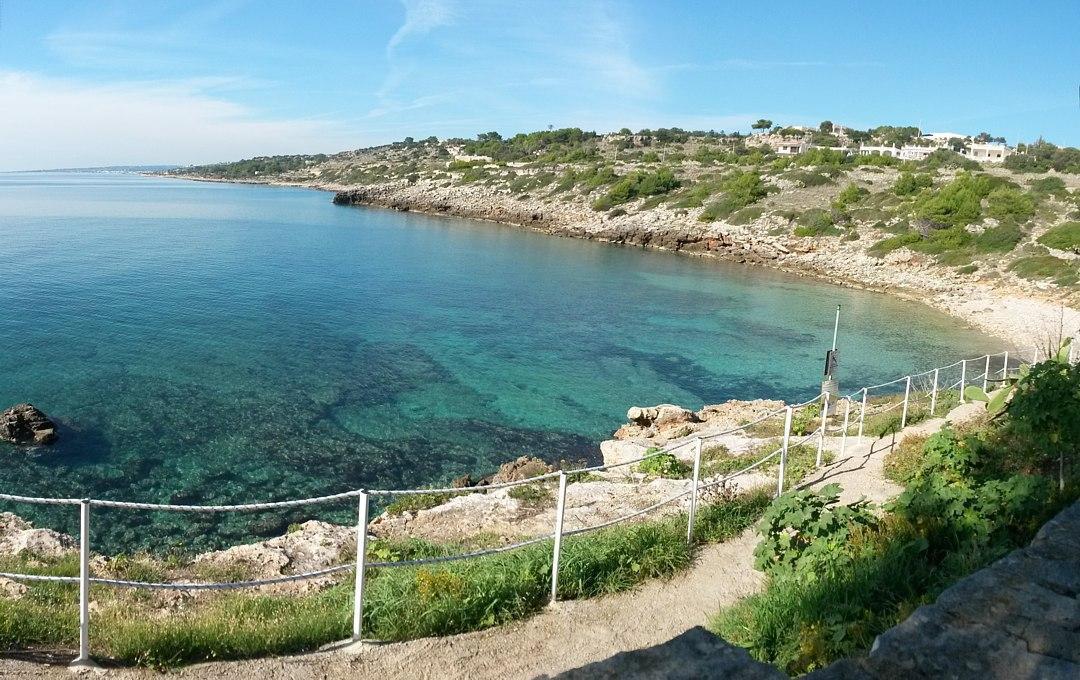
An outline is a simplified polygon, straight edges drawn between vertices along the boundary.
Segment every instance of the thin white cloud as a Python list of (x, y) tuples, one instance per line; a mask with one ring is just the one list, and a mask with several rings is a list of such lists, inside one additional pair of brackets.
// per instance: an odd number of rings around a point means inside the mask
[(423, 35), (438, 27), (448, 24), (452, 21), (454, 14), (452, 6), (448, 0), (401, 0), (405, 10), (405, 20), (401, 27), (393, 34), (387, 45), (387, 54), (391, 54), (400, 44), (410, 37)]
[(632, 43), (625, 26), (607, 2), (597, 2), (590, 5), (589, 17), (585, 20), (583, 40), (569, 45), (571, 59), (579, 60), (594, 76), (601, 87), (606, 86), (629, 94), (652, 95), (658, 91), (659, 85), (651, 71), (639, 64), (632, 54)]
[(0, 138), (0, 170), (157, 163), (199, 163), (269, 154), (330, 152), (359, 146), (375, 140), (363, 139), (338, 121), (313, 119), (287, 119), (262, 116), (244, 106), (209, 93), (198, 81), (134, 82), (95, 85), (15, 71), (0, 71), (0, 128), (6, 131)]

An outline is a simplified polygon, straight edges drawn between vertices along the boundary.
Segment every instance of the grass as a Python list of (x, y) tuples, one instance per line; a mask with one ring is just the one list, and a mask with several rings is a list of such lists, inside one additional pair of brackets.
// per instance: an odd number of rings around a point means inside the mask
[[(753, 449), (737, 454), (732, 454), (723, 446), (711, 447), (702, 451), (702, 477), (722, 476), (733, 473), (745, 468), (777, 450), (781, 445), (781, 439), (764, 441)], [(804, 444), (789, 446), (785, 478), (785, 488), (790, 488), (801, 480), (816, 467), (816, 446)], [(771, 472), (779, 468), (780, 457), (776, 456), (755, 469), (765, 473)], [(823, 464), (832, 463), (833, 457), (831, 452), (823, 451)]]
[(1067, 251), (1075, 253), (1080, 253), (1080, 222), (1071, 221), (1054, 226), (1038, 238), (1038, 242), (1050, 248)]
[(1074, 285), (1080, 281), (1080, 272), (1075, 264), (1063, 259), (1050, 255), (1030, 255), (1016, 260), (1009, 266), (1009, 270), (1026, 279), (1037, 280), (1051, 280), (1058, 285), (1065, 286)]
[[(241, 592), (203, 597), (187, 603), (184, 610), (166, 612), (143, 592), (93, 586), (92, 649), (123, 663), (165, 668), (191, 662), (296, 653), (349, 637), (351, 631), (352, 583), (350, 578), (317, 593), (301, 596)], [(383, 640), (402, 640), (477, 630), (528, 616), (545, 606), (550, 593), (551, 547), (547, 542), (502, 554), (433, 566), (371, 570), (365, 596), (365, 637)], [(559, 598), (578, 599), (629, 590), (647, 579), (668, 577), (692, 563), (694, 547), (686, 544), (686, 514), (641, 523), (618, 526), (565, 540), (560, 565)], [(77, 586), (35, 582), (21, 600), (0, 599), (0, 644), (7, 648), (75, 645), (78, 633)], [(728, 540), (753, 524), (771, 500), (765, 492), (755, 492), (699, 507), (694, 529), (698, 543)], [(372, 547), (373, 559), (390, 561), (446, 553), (451, 547), (417, 541), (389, 543), (377, 540)], [(3, 567), (30, 573), (77, 574), (77, 561), (71, 557), (48, 564), (26, 559), (3, 559)], [(120, 565), (130, 571), (138, 560)]]

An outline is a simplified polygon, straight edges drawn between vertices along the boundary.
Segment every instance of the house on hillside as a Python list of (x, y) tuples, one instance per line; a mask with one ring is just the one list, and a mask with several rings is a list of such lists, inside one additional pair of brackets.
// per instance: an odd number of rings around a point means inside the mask
[(968, 144), (968, 148), (962, 152), (964, 156), (973, 160), (980, 162), (1002, 162), (1016, 151), (1002, 143), (995, 142), (979, 143), (972, 142)]
[(794, 156), (808, 151), (811, 147), (810, 141), (796, 139), (794, 140), (787, 139), (774, 142), (773, 147), (776, 154), (782, 156)]

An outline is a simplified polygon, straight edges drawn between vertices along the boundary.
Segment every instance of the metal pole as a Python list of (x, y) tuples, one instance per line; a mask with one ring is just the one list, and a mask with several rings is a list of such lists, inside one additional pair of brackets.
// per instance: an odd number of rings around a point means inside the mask
[(82, 499), (80, 503), (80, 567), (79, 590), (79, 618), (80, 622), (79, 643), (79, 654), (71, 665), (86, 665), (90, 663), (89, 648), (89, 626), (90, 622), (89, 608), (90, 572), (89, 566), (90, 550), (90, 532), (89, 528), (90, 516), (90, 499)]
[(367, 535), (367, 528), (369, 516), (369, 501), (367, 492), (363, 492), (359, 495), (358, 508), (358, 519), (356, 527), (356, 562), (354, 587), (353, 642), (360, 642), (362, 635), (363, 594), (365, 582)]
[(823, 395), (823, 407), (820, 427), (818, 447), (815, 465), (819, 467), (822, 463), (822, 456), (824, 444), (824, 439), (826, 427), (826, 423), (829, 407), (829, 396), (826, 391)]
[(863, 388), (862, 393), (859, 427), (858, 432), (859, 443), (863, 444), (864, 428), (864, 423), (867, 404), (867, 388)]
[(551, 604), (555, 604), (557, 600), (558, 576), (559, 565), (563, 528), (563, 523), (565, 504), (567, 477), (565, 471), (560, 471), (559, 482), (559, 492), (555, 519), (553, 556), (552, 571)]
[(691, 545), (693, 537), (693, 531), (696, 513), (696, 505), (697, 501), (702, 449), (702, 442), (700, 438), (695, 439), (695, 454), (693, 470), (692, 491), (690, 501), (689, 513), (687, 531), (687, 543)]
[(834, 332), (832, 344), (832, 349), (835, 351), (837, 347), (838, 329), (841, 306), (838, 303), (836, 311), (836, 316), (834, 326)]
[(850, 408), (850, 397), (844, 397), (845, 406), (842, 437), (840, 447), (840, 457), (842, 458), (846, 450), (846, 442), (848, 435)]
[(1009, 352), (1006, 350), (1004, 353), (1004, 357), (1002, 371), (1002, 382), (1008, 379), (1008, 374)]
[(787, 458), (788, 454), (793, 414), (793, 408), (787, 405), (786, 409), (784, 431), (779, 470), (777, 496), (783, 495), (785, 481)]
[(906, 379), (905, 393), (903, 405), (901, 427), (902, 430), (906, 425), (909, 406), (911, 383), (911, 376), (907, 376)]
[(933, 386), (931, 396), (930, 415), (935, 415), (937, 398), (938, 393), (939, 373), (939, 368), (935, 368), (933, 372)]
[(966, 386), (966, 359), (961, 362), (962, 367), (961, 374), (960, 388), (959, 403), (963, 404), (965, 401), (964, 391)]
[(985, 368), (983, 378), (983, 391), (985, 392), (988, 388), (989, 382), (990, 360), (990, 355), (988, 354), (985, 361)]

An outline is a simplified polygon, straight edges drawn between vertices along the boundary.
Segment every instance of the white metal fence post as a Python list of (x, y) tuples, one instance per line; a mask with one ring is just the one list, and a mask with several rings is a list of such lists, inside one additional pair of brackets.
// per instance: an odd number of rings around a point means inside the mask
[(864, 387), (862, 390), (862, 394), (860, 416), (858, 432), (859, 443), (862, 444), (864, 435), (864, 426), (867, 403), (868, 390)]
[(358, 506), (358, 518), (356, 528), (356, 560), (354, 586), (353, 641), (358, 643), (362, 638), (362, 631), (363, 597), (365, 581), (367, 537), (367, 530), (369, 515), (369, 501), (367, 492), (360, 492)]
[(819, 467), (822, 463), (822, 459), (824, 444), (824, 438), (826, 429), (827, 419), (829, 408), (829, 393), (823, 392), (823, 404), (818, 442), (818, 448), (816, 458), (815, 466)]
[(933, 385), (931, 394), (930, 415), (934, 415), (936, 410), (937, 397), (938, 393), (939, 373), (939, 368), (935, 368), (933, 372)]
[(563, 527), (567, 479), (567, 475), (564, 471), (560, 471), (559, 480), (559, 492), (556, 511), (554, 532), (553, 535), (554, 540), (552, 570), (551, 604), (555, 604), (557, 600), (558, 577)]
[(80, 503), (80, 565), (79, 588), (79, 619), (80, 623), (79, 640), (79, 653), (77, 658), (71, 662), (71, 666), (84, 666), (91, 665), (89, 653), (89, 626), (90, 622), (89, 609), (90, 574), (89, 562), (90, 554), (90, 508), (91, 504), (89, 499), (82, 499)]
[(961, 378), (959, 388), (960, 388), (959, 401), (961, 404), (965, 403), (965, 398), (964, 393), (966, 385), (966, 365), (967, 359), (961, 361)]
[(906, 425), (909, 407), (911, 384), (912, 379), (910, 375), (906, 377), (904, 401), (902, 412), (901, 429), (907, 426)]
[(784, 490), (786, 469), (789, 446), (793, 415), (793, 407), (787, 405), (786, 409), (784, 431), (779, 468), (779, 476), (778, 481), (777, 496), (783, 495)]
[(691, 493), (687, 531), (687, 543), (691, 545), (693, 538), (693, 530), (695, 521), (698, 490), (700, 475), (700, 469), (702, 450), (702, 440), (698, 437), (695, 441), (695, 449), (693, 471), (692, 489)]
[(850, 408), (851, 403), (849, 397), (844, 397), (845, 405), (843, 424), (843, 429), (840, 447), (840, 457), (842, 458), (846, 450), (846, 442), (848, 435)]
[(989, 383), (990, 363), (991, 359), (989, 353), (986, 358), (985, 363), (983, 378), (983, 390), (984, 392), (988, 389)]
[(1004, 353), (1003, 365), (1002, 370), (1002, 382), (1008, 379), (1008, 374), (1009, 352), (1006, 350)]

